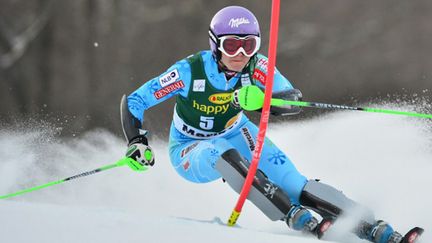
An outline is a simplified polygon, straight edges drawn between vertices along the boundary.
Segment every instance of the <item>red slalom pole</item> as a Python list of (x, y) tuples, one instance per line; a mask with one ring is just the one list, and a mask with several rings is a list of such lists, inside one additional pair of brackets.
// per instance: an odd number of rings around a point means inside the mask
[(270, 113), (270, 108), (274, 75), (275, 68), (278, 33), (280, 8), (280, 0), (273, 0), (272, 3), (269, 45), (267, 75), (265, 85), (265, 95), (259, 127), (259, 131), (256, 142), (256, 146), (253, 154), (253, 158), (251, 164), (236, 205), (228, 221), (228, 226), (234, 226), (239, 218), (244, 203), (247, 198), (254, 179), (260, 158), (265, 138), (266, 131), (268, 126), (268, 121)]

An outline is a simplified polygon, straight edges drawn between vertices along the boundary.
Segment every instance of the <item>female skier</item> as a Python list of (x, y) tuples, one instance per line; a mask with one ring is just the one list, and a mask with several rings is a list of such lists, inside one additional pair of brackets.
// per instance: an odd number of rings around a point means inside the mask
[[(137, 161), (137, 166), (154, 166), (154, 156), (146, 137), (147, 131), (143, 130), (144, 111), (174, 96), (176, 100), (169, 140), (169, 150), (171, 162), (176, 171), (187, 180), (198, 183), (205, 183), (223, 178), (235, 191), (239, 192), (246, 176), (255, 145), (258, 129), (244, 114), (239, 103), (236, 90), (253, 85), (264, 90), (267, 72), (267, 58), (259, 53), (261, 34), (257, 19), (249, 10), (238, 6), (230, 6), (222, 9), (211, 20), (209, 31), (210, 50), (202, 51), (177, 62), (165, 72), (147, 82), (127, 97), (123, 97), (121, 107), (122, 125), (129, 146), (127, 156)], [(415, 242), (407, 240), (411, 234), (404, 237), (383, 221), (374, 219), (373, 215), (332, 187), (315, 180), (308, 180), (304, 175), (300, 174), (287, 156), (267, 138), (264, 144), (256, 177), (248, 199), (254, 203), (262, 212), (272, 220), (284, 220), (291, 229), (309, 232), (321, 238), (329, 222), (333, 222), (338, 216), (362, 209), (364, 213), (358, 219), (358, 224), (352, 231), (361, 238), (377, 243), (390, 243)], [(273, 97), (289, 100), (300, 100), (302, 95), (277, 69), (274, 78)], [(271, 106), (272, 115), (293, 115), (300, 113), (300, 108), (288, 106), (280, 107)], [(321, 222), (313, 216), (309, 210), (313, 210), (323, 217)]]

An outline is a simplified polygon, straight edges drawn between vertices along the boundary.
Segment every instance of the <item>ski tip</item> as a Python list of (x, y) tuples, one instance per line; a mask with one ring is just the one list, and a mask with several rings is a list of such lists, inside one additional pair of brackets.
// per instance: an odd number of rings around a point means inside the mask
[(417, 241), (423, 233), (424, 231), (424, 229), (419, 227), (415, 227), (409, 231), (404, 237), (402, 243), (413, 243), (417, 242)]
[(416, 227), (419, 233), (419, 234), (423, 234), (424, 230), (424, 229), (420, 227)]
[(327, 230), (332, 226), (333, 222), (333, 220), (329, 219), (323, 219), (318, 225), (316, 229), (315, 228), (318, 239), (321, 239)]

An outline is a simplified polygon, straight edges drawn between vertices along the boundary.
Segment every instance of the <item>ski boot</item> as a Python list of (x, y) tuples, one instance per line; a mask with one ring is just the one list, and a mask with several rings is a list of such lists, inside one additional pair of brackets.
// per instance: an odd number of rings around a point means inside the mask
[(297, 206), (296, 205), (292, 206), (286, 218), (286, 222), (289, 227), (295, 230), (301, 231), (312, 232), (313, 232), (318, 225), (318, 220), (314, 217), (312, 215), (309, 211), (301, 206)]
[(331, 220), (323, 219), (320, 223), (308, 210), (301, 206), (294, 205), (291, 208), (285, 220), (288, 226), (293, 229), (296, 230), (311, 234), (315, 236), (320, 239), (323, 235), (326, 230), (331, 226), (332, 222)]
[(423, 232), (423, 228), (416, 227), (412, 229), (403, 237), (399, 232), (393, 230), (393, 228), (387, 223), (379, 219), (374, 225), (370, 224), (366, 222), (362, 222), (356, 230), (356, 234), (362, 239), (366, 239), (372, 242), (377, 243), (415, 243), (420, 236)]

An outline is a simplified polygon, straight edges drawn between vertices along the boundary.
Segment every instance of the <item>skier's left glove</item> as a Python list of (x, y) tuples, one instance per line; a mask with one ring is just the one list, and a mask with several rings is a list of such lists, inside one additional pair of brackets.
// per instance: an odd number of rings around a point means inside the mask
[[(234, 91), (232, 97), (231, 105), (238, 109), (242, 109), (250, 111), (256, 111), (261, 112), (264, 101), (264, 93), (257, 88), (250, 86), (246, 86)], [(272, 93), (272, 98), (283, 99), (281, 100), (302, 101), (302, 93), (297, 89), (291, 89)], [(273, 115), (292, 115), (297, 114), (301, 112), (301, 108), (297, 106), (286, 105), (280, 106), (276, 106), (272, 105), (270, 108), (270, 113)]]
[(144, 135), (140, 135), (130, 140), (129, 144), (128, 149), (126, 153), (126, 157), (133, 159), (131, 161), (127, 163), (130, 168), (136, 171), (141, 171), (146, 170), (148, 166), (153, 166), (155, 162), (154, 155), (152, 148), (148, 145), (148, 141), (146, 136)]
[[(272, 94), (272, 98), (275, 98), (290, 101), (301, 101), (302, 99), (302, 94), (300, 90), (296, 89), (290, 89), (285, 91), (275, 92)], [(271, 106), (270, 109), (270, 113), (273, 115), (283, 115), (281, 116), (289, 115), (293, 115), (297, 114), (301, 112), (301, 108), (299, 106), (285, 105), (283, 106)]]

